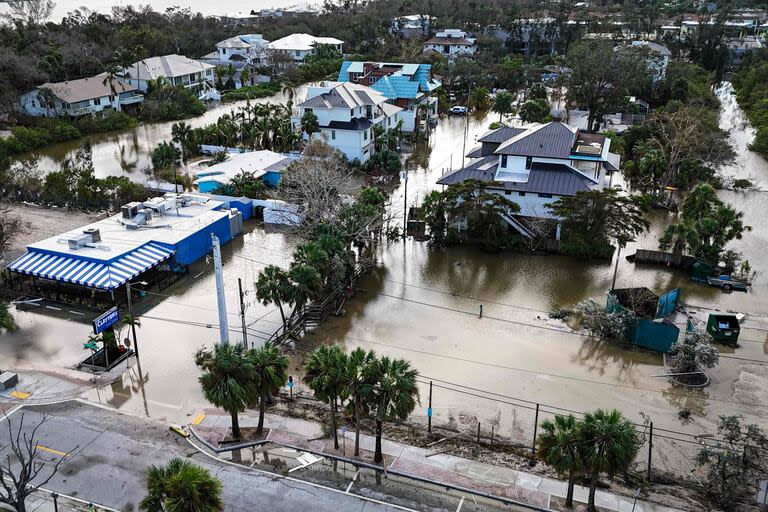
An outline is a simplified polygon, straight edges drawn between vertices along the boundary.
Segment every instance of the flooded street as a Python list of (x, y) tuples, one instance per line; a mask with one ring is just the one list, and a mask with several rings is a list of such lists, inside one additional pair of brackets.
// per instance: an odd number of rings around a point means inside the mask
[[(638, 422), (642, 412), (651, 416), (657, 427), (696, 433), (715, 433), (715, 415), (740, 412), (754, 421), (768, 422), (768, 402), (738, 394), (740, 373), (752, 368), (742, 360), (768, 361), (768, 339), (763, 329), (743, 328), (740, 348), (721, 351), (743, 359), (724, 358), (712, 374), (712, 384), (701, 394), (674, 389), (665, 381), (661, 355), (600, 342), (565, 330), (561, 323), (548, 319), (547, 312), (592, 297), (603, 303), (613, 274), (613, 262), (585, 262), (566, 257), (485, 253), (469, 248), (433, 249), (423, 242), (408, 240), (379, 248), (379, 265), (362, 280), (359, 293), (346, 304), (346, 315), (328, 320), (313, 334), (293, 349), (291, 373), (298, 377), (303, 355), (320, 343), (341, 343), (347, 351), (358, 346), (410, 360), (426, 380), (434, 380), (433, 401), (434, 420), (439, 424), (474, 426), (478, 420), (486, 427), (524, 442), (532, 436), (536, 402), (543, 404), (542, 415), (554, 407), (578, 411), (599, 407), (616, 407)], [(142, 326), (138, 331), (142, 372), (135, 367), (116, 383), (91, 392), (89, 398), (139, 413), (181, 422), (206, 403), (200, 392), (192, 354), (197, 347), (218, 341), (216, 303), (211, 262), (201, 261), (191, 271), (188, 279), (142, 301)], [(656, 249), (656, 237), (674, 217), (664, 213), (654, 213), (652, 231), (621, 253), (617, 287), (646, 286), (658, 293), (680, 286), (684, 303), (761, 314), (768, 314), (768, 279), (764, 252), (768, 246), (767, 193), (722, 191), (720, 197), (745, 212), (745, 222), (755, 229), (733, 244), (762, 273), (749, 293), (727, 293), (692, 282), (685, 274), (660, 268), (630, 264), (623, 258), (637, 247)], [(249, 341), (258, 343), (278, 327), (279, 312), (254, 300), (253, 280), (264, 264), (288, 265), (295, 238), (246, 223), (246, 234), (223, 248), (229, 324), (233, 340), (240, 340), (236, 278), (244, 279)], [(90, 329), (88, 322), (68, 312), (16, 311), (19, 331), (0, 337), (0, 358), (4, 365), (50, 370), (69, 367), (86, 354), (82, 347)], [(418, 205), (446, 169), (460, 166), (466, 118), (444, 116), (426, 144), (412, 155), (407, 197), (403, 183), (391, 194), (392, 211), (402, 212), (403, 204)], [(726, 86), (717, 91), (723, 100), (722, 125), (730, 130), (740, 158), (726, 173), (756, 179), (768, 189), (768, 162), (745, 149), (752, 133)], [(139, 168), (151, 145), (169, 137), (170, 125), (154, 125), (115, 137), (130, 141)], [(99, 175), (123, 171), (122, 163), (114, 162), (114, 140), (104, 140), (104, 153), (93, 159)], [(469, 117), (467, 151), (497, 116)], [(428, 384), (421, 384), (422, 402), (414, 415), (426, 419)], [(692, 420), (684, 425), (676, 414), (683, 404), (692, 411)], [(213, 112), (192, 122), (197, 126), (214, 121)]]

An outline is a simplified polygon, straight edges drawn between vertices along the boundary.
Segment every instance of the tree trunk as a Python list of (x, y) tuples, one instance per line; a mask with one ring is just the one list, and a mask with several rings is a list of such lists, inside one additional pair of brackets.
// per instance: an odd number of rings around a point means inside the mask
[(381, 441), (382, 433), (382, 420), (376, 417), (375, 438), (375, 450), (374, 463), (380, 463), (383, 461), (382, 446), (382, 439)]
[(573, 471), (569, 472), (568, 485), (565, 506), (571, 508), (573, 505), (573, 498), (575, 483), (575, 476)]
[(333, 432), (334, 445), (334, 449), (339, 450), (338, 432), (336, 418), (336, 400), (335, 396), (329, 400), (329, 404), (331, 408), (331, 421)]
[(595, 501), (595, 495), (596, 489), (598, 482), (598, 475), (593, 475), (590, 481), (588, 501), (588, 512), (596, 512)]
[(239, 425), (238, 414), (236, 411), (231, 412), (232, 428), (232, 432), (233, 438), (238, 439), (240, 438), (241, 434)]
[(262, 394), (259, 405), (259, 419), (257, 427), (257, 432), (256, 430), (257, 435), (262, 435), (263, 431), (264, 418), (265, 414), (266, 402), (266, 394)]
[(279, 301), (277, 301), (278, 308), (279, 308), (282, 320), (283, 327), (285, 330), (286, 324), (286, 319), (283, 307), (281, 302)]
[(360, 437), (359, 416), (358, 400), (356, 397), (355, 401), (354, 412), (355, 434), (355, 441), (354, 456), (359, 457), (359, 441)]

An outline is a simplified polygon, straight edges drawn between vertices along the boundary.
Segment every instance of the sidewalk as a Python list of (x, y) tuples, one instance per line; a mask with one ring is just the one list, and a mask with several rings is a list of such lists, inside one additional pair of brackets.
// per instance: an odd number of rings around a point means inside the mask
[[(566, 498), (567, 482), (530, 473), (484, 463), (447, 454), (432, 454), (426, 449), (382, 439), (382, 449), (388, 469), (511, 499), (544, 508), (550, 508), (554, 498)], [(352, 449), (354, 445), (354, 432), (340, 433), (340, 440), (345, 437), (346, 453), (335, 452), (330, 439), (324, 439), (321, 425), (316, 422), (267, 414), (265, 418), (266, 439), (275, 443), (281, 443), (318, 452), (332, 453), (352, 458)], [(192, 423), (195, 432), (209, 442), (223, 438), (230, 425), (230, 417), (214, 410), (197, 416)], [(629, 512), (633, 510), (633, 499), (598, 489), (595, 501), (597, 506), (604, 510), (614, 512)], [(376, 437), (360, 433), (361, 459), (371, 460)], [(671, 508), (661, 506), (638, 500), (634, 507), (634, 512), (676, 512)], [(256, 426), (259, 418), (246, 414), (240, 414), (240, 428), (251, 428)], [(580, 503), (586, 503), (588, 498), (588, 487), (576, 486), (574, 500)]]

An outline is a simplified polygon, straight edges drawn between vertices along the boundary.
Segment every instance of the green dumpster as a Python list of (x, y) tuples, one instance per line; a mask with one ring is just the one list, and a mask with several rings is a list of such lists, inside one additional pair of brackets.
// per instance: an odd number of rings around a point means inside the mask
[(733, 345), (737, 344), (740, 331), (739, 321), (735, 315), (723, 314), (710, 314), (707, 324), (707, 331), (715, 341), (726, 344)]

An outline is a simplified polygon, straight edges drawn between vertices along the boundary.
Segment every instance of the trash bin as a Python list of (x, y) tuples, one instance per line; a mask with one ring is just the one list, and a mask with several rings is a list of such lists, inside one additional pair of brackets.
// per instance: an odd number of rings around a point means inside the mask
[(735, 315), (723, 314), (710, 314), (707, 325), (707, 331), (714, 340), (721, 343), (732, 345), (736, 345), (738, 341), (740, 330), (739, 321)]

